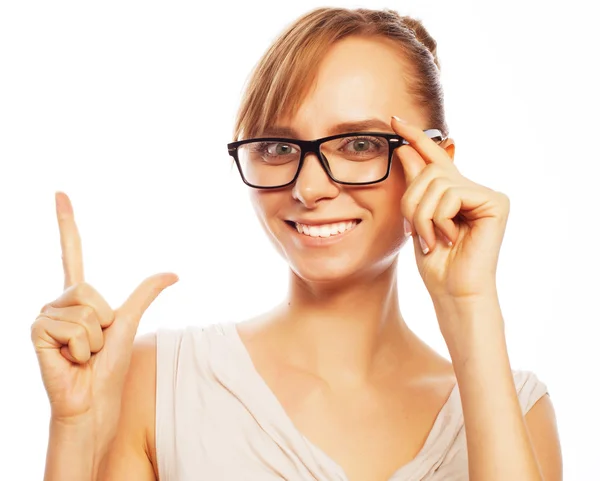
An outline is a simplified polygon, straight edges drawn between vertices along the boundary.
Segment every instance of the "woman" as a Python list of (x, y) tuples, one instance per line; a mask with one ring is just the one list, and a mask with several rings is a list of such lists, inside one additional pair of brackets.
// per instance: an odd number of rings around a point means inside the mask
[[(145, 280), (121, 307), (115, 310), (84, 280), (81, 247), (69, 199), (58, 192), (57, 207), (65, 274), (65, 291), (58, 299), (44, 306), (31, 331), (52, 410), (46, 480), (190, 480), (194, 479), (379, 480), (561, 480), (560, 450), (553, 409), (544, 385), (530, 372), (511, 372), (495, 282), (496, 266), (509, 210), (507, 196), (464, 178), (453, 164), (455, 146), (446, 126), (435, 43), (419, 22), (391, 11), (321, 9), (306, 14), (287, 29), (260, 61), (248, 85), (229, 150), (251, 192), (252, 202), (264, 230), (290, 266), (289, 293), (275, 309), (243, 323), (160, 332), (134, 340), (140, 317), (157, 295), (178, 279), (174, 274), (160, 274)], [(397, 255), (411, 236), (419, 271), (430, 295), (452, 360), (451, 364), (410, 331), (401, 314), (396, 294)]]

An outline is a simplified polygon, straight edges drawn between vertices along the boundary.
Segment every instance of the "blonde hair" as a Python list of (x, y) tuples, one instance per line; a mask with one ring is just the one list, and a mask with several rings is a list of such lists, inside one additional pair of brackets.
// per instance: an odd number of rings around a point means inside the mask
[(398, 48), (409, 68), (408, 77), (409, 92), (418, 108), (423, 108), (429, 123), (426, 127), (440, 129), (445, 137), (449, 133), (445, 119), (439, 61), (437, 57), (437, 44), (419, 20), (406, 16), (401, 16), (393, 10), (385, 10), (330, 8), (319, 8), (304, 15), (288, 26), (265, 53), (254, 68), (243, 93), (234, 128), (234, 140), (254, 137), (280, 119), (288, 116), (298, 108), (314, 81), (319, 64), (333, 43), (349, 36), (378, 37), (392, 41)]

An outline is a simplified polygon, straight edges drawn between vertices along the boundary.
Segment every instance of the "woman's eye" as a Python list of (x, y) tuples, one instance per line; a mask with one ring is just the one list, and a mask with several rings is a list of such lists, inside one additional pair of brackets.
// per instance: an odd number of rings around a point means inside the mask
[(355, 138), (353, 139), (349, 139), (343, 147), (344, 150), (351, 153), (355, 153), (370, 152), (374, 150), (378, 150), (382, 147), (381, 143), (378, 139), (364, 138)]
[(291, 154), (296, 153), (296, 149), (292, 145), (283, 143), (273, 143), (268, 146), (267, 151), (270, 155), (287, 155)]
[(370, 145), (370, 140), (360, 139), (352, 142), (352, 146), (355, 151), (365, 151), (369, 149)]

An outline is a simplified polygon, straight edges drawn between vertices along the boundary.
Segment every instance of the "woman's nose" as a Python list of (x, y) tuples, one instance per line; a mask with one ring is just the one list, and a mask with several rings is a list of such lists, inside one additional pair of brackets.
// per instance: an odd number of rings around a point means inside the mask
[(301, 202), (308, 208), (314, 208), (320, 200), (329, 198), (330, 199), (336, 197), (339, 193), (339, 185), (330, 178), (324, 168), (316, 154), (310, 153), (305, 156), (303, 164), (292, 190), (293, 197)]

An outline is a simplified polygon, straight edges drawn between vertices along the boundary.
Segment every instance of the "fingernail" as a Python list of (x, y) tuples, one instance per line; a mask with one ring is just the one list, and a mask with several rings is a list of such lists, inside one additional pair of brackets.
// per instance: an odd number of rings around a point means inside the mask
[(408, 219), (404, 218), (404, 227), (405, 237), (408, 236), (410, 236), (412, 234), (412, 230), (410, 224), (407, 220)]
[(441, 233), (441, 237), (443, 241), (444, 240), (447, 247), (452, 247), (453, 245), (453, 243), (445, 234)]
[(406, 124), (407, 122), (406, 120), (402, 119), (397, 116), (393, 115), (395, 116), (392, 116), (394, 119), (403, 124)]
[(72, 209), (70, 207), (69, 202), (66, 196), (63, 192), (55, 192), (55, 197), (56, 207), (58, 211), (62, 213), (70, 214), (72, 213)]
[(420, 235), (419, 236), (419, 241), (424, 255), (425, 255), (429, 252), (429, 248), (426, 243)]

